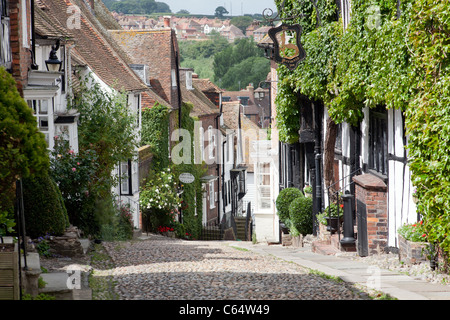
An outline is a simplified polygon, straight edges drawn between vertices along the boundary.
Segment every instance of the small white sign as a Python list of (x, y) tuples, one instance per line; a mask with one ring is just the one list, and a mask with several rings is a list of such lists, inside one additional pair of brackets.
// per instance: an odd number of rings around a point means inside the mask
[(193, 182), (194, 182), (195, 178), (191, 173), (182, 173), (181, 175), (180, 173), (179, 180), (183, 183), (189, 184)]

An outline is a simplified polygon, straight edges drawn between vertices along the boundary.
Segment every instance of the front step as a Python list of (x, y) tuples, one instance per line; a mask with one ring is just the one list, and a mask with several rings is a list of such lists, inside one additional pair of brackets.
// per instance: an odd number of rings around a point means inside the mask
[(46, 283), (44, 288), (39, 288), (39, 293), (48, 294), (55, 297), (55, 300), (92, 300), (92, 290), (84, 285), (83, 284), (88, 280), (83, 277), (87, 277), (87, 274), (80, 271), (81, 272), (73, 272), (69, 273), (61, 272), (43, 273), (41, 274), (42, 280)]
[(246, 240), (245, 228), (246, 224), (246, 217), (235, 217), (235, 220), (237, 232), (237, 239), (244, 241)]

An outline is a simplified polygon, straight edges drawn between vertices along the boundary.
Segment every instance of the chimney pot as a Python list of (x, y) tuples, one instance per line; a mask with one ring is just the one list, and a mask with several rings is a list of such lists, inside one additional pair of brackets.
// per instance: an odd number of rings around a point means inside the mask
[(171, 18), (170, 16), (164, 16), (164, 27), (169, 27), (170, 29), (170, 24)]

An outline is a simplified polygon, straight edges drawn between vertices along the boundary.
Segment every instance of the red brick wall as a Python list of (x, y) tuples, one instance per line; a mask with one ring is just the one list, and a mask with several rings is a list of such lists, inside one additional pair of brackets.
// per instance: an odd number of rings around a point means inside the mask
[[(29, 33), (31, 22), (30, 5), (30, 1), (26, 1), (27, 8), (21, 8), (21, 0), (9, 0), (10, 18), (10, 31), (12, 58), (12, 74), (16, 81), (18, 89), (21, 95), (23, 95), (23, 88), (27, 85), (28, 79), (28, 71), (32, 63), (31, 52), (31, 36)], [(22, 15), (27, 13), (27, 23), (28, 27), (26, 30), (22, 30)], [(29, 44), (29, 48), (24, 48), (22, 45), (24, 33), (28, 34)]]
[[(388, 225), (387, 196), (387, 185), (379, 178), (370, 174), (364, 174), (353, 178), (355, 182), (356, 186), (355, 190), (356, 194), (356, 200), (360, 201), (366, 205), (367, 221), (367, 228), (368, 248), (369, 254), (375, 254), (382, 251), (387, 245), (388, 237)], [(362, 231), (358, 230), (358, 234)]]

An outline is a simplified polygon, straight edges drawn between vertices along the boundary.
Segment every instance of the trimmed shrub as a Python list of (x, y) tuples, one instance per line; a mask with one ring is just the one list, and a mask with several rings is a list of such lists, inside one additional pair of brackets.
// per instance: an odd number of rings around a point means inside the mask
[(23, 188), (26, 234), (32, 238), (38, 238), (47, 234), (60, 235), (64, 233), (65, 229), (69, 226), (67, 212), (64, 206), (60, 192), (55, 182), (48, 175), (38, 178), (29, 178), (23, 179)]
[(14, 205), (15, 193), (14, 184), (18, 177), (23, 178), (42, 174), (48, 171), (49, 161), (45, 136), (38, 130), (36, 119), (33, 115), (32, 110), (20, 95), (16, 87), (16, 83), (13, 77), (2, 67), (0, 67), (0, 224), (6, 224), (8, 227), (8, 232), (12, 232), (15, 224), (14, 217)]
[(297, 198), (302, 197), (304, 197), (302, 191), (296, 188), (290, 187), (292, 188), (286, 188), (280, 191), (280, 192), (276, 200), (276, 206), (277, 212), (279, 217), (282, 222), (287, 223), (289, 219), (289, 207), (292, 202)]
[(291, 223), (291, 230), (296, 236), (296, 233), (304, 235), (311, 234), (313, 230), (312, 210), (313, 208), (313, 199), (308, 197), (298, 197), (292, 201), (289, 207), (289, 215)]

